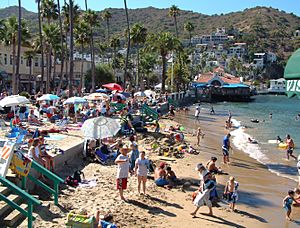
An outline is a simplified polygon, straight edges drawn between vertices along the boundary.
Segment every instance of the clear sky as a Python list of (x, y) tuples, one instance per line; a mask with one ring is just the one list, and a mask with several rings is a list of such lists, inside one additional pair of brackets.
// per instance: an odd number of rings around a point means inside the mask
[[(292, 12), (300, 17), (300, 0), (127, 0), (128, 8), (139, 8), (151, 6), (159, 8), (167, 8), (174, 4), (178, 6), (180, 9), (189, 10), (211, 15), (212, 14), (216, 14), (233, 12), (257, 6), (271, 6), (290, 13)], [(89, 8), (96, 10), (101, 10), (105, 8), (123, 8), (123, 0), (88, 0)], [(37, 11), (36, 7), (35, 0), (21, 0), (23, 6), (27, 9), (31, 11)], [(8, 6), (17, 5), (18, 0), (0, 0), (0, 9)], [(84, 8), (84, 0), (75, 0), (75, 2), (81, 6), (81, 8)], [(60, 0), (62, 5), (65, 0)]]

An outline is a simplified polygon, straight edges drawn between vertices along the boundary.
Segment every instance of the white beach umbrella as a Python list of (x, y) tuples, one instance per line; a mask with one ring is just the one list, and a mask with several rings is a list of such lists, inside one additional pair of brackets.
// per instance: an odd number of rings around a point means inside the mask
[(134, 97), (147, 97), (147, 95), (143, 92), (139, 91), (139, 92), (134, 93)]
[(79, 97), (72, 97), (70, 98), (69, 98), (65, 101), (63, 102), (64, 106), (66, 104), (78, 104), (87, 103), (87, 100), (85, 98)]
[(87, 100), (105, 100), (109, 99), (109, 96), (107, 94), (101, 93), (93, 93), (85, 97)]
[(26, 97), (18, 95), (11, 95), (13, 96), (8, 96), (4, 98), (1, 100), (0, 101), (0, 106), (5, 107), (14, 107), (18, 105), (29, 104), (30, 102)]
[(45, 94), (43, 95), (36, 100), (41, 101), (49, 101), (58, 100), (61, 98), (56, 95), (52, 94)]
[(83, 133), (85, 138), (90, 139), (101, 139), (114, 136), (119, 131), (121, 126), (118, 120), (101, 116), (100, 117), (89, 119), (85, 121), (81, 128), (81, 130)]
[(156, 96), (156, 92), (152, 90), (145, 90), (144, 92), (148, 98), (149, 97), (152, 95), (152, 97), (155, 97)]

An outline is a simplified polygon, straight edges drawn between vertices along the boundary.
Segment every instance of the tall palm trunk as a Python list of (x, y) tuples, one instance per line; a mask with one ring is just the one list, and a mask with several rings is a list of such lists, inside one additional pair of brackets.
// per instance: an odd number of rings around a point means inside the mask
[(17, 51), (16, 68), (16, 74), (15, 78), (16, 80), (16, 84), (14, 90), (14, 94), (17, 94), (19, 90), (20, 82), (20, 74), (19, 76), (20, 70), (20, 61), (21, 43), (22, 36), (21, 31), (22, 27), (21, 20), (22, 17), (21, 12), (21, 0), (18, 0), (18, 11), (19, 9), (18, 16), (18, 47)]
[(137, 70), (136, 85), (137, 89), (139, 86), (141, 87), (139, 83), (140, 81), (139, 82), (140, 78), (140, 74), (139, 63), (139, 50), (140, 48), (138, 43), (137, 46)]
[(82, 90), (84, 86), (83, 87), (84, 83), (83, 78), (83, 74), (84, 58), (84, 46), (82, 42), (81, 45), (81, 54), (82, 52), (81, 57), (81, 67), (80, 82), (80, 90), (79, 92), (81, 96), (82, 94)]
[(70, 24), (70, 57), (69, 55), (70, 60), (70, 64), (69, 85), (69, 97), (72, 97), (73, 95), (73, 76), (74, 66), (73, 53), (74, 45), (73, 28), (74, 30), (73, 23), (73, 0), (69, 0), (69, 6)]
[[(65, 87), (68, 88), (69, 84), (68, 86), (69, 80), (69, 57), (67, 53), (66, 52), (66, 56), (65, 61), (66, 61), (65, 68), (65, 74), (67, 86)], [(66, 40), (65, 45), (65, 50), (68, 50), (68, 43)], [(66, 29), (65, 36), (67, 39), (68, 35), (68, 29)], [(67, 3), (66, 0), (64, 2), (65, 7), (66, 5), (67, 7)]]
[(50, 53), (49, 55), (50, 49), (50, 48), (48, 44), (46, 46), (46, 54), (45, 52), (46, 56), (46, 93), (49, 93), (49, 66), (50, 62), (49, 59)]
[(42, 27), (41, 17), (40, 8), (40, 0), (38, 0), (38, 15), (39, 31), (39, 35), (41, 50), (41, 80), (40, 89), (43, 93), (44, 91), (44, 55), (43, 44)]
[(178, 34), (177, 19), (177, 18), (178, 17), (174, 16), (174, 21), (175, 27), (176, 37), (178, 38), (179, 35)]
[(16, 77), (16, 68), (15, 70), (16, 62), (16, 57), (15, 59), (16, 53), (16, 39), (14, 36), (12, 43), (12, 56), (13, 54), (12, 59), (13, 66), (12, 73), (12, 92), (14, 95), (17, 94)]
[(128, 12), (127, 4), (126, 0), (124, 0), (125, 11), (126, 15), (127, 27), (127, 49), (125, 65), (124, 72), (124, 84), (126, 87), (127, 76), (127, 72), (129, 60), (130, 50), (130, 42), (131, 44), (130, 37), (130, 26)]
[(192, 34), (193, 33), (189, 32), (189, 46), (192, 46), (192, 41), (191, 43), (192, 38)]
[(162, 84), (161, 90), (163, 94), (165, 92), (165, 88), (166, 72), (166, 66), (167, 64), (166, 55), (161, 55), (162, 59), (162, 82), (161, 86)]
[(61, 63), (60, 74), (60, 78), (57, 90), (57, 95), (59, 94), (62, 86), (63, 78), (64, 65), (65, 59), (65, 55), (64, 42), (63, 33), (62, 20), (60, 6), (60, 0), (57, 0), (58, 12), (59, 21), (60, 33), (61, 50)]

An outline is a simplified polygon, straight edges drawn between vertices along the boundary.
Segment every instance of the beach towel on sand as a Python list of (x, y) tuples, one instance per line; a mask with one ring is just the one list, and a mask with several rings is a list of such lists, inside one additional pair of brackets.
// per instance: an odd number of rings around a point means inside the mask
[(78, 187), (85, 188), (91, 188), (96, 186), (97, 184), (96, 180), (82, 180), (78, 185)]

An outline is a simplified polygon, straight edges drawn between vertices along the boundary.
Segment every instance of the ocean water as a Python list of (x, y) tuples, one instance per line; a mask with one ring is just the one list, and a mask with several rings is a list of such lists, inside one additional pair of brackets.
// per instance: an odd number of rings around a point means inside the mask
[[(300, 99), (296, 98), (288, 98), (285, 96), (260, 95), (255, 97), (255, 101), (247, 103), (240, 103), (226, 102), (214, 104), (213, 105), (216, 115), (223, 116), (228, 116), (228, 111), (230, 110), (232, 114), (233, 124), (235, 128), (231, 133), (234, 146), (243, 151), (256, 160), (267, 166), (270, 171), (279, 175), (293, 180), (298, 181), (298, 172), (296, 166), (297, 162), (292, 158), (289, 160), (286, 159), (286, 150), (278, 148), (278, 144), (270, 144), (267, 140), (275, 140), (277, 136), (280, 136), (284, 141), (287, 134), (290, 134), (296, 145), (296, 149), (294, 150), (294, 154), (297, 158), (300, 153), (300, 122), (295, 119), (296, 115), (300, 112)], [(209, 112), (211, 104), (203, 104), (202, 108)], [(257, 140), (258, 144), (252, 144), (248, 142), (248, 137)], [(255, 123), (251, 122), (251, 119), (258, 119), (260, 123)], [(270, 113), (272, 113), (272, 119), (268, 118)]]

